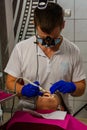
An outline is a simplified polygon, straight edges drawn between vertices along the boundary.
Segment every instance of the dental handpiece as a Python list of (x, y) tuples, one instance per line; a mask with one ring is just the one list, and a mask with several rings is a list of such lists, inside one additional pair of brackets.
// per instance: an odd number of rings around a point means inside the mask
[(43, 92), (43, 93), (48, 91), (44, 89), (39, 85), (38, 85), (27, 79), (22, 77), (18, 77), (16, 81), (15, 84), (18, 80), (18, 79), (22, 79), (33, 85), (40, 88), (38, 89)]
[(45, 92), (47, 91), (40, 86), (30, 81), (29, 82), (29, 83), (37, 87), (39, 87), (39, 90), (43, 92)]

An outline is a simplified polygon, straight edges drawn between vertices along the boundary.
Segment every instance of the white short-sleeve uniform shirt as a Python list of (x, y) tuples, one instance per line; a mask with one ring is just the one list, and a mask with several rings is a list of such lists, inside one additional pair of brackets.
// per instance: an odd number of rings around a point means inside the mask
[[(48, 91), (52, 84), (60, 80), (71, 81), (76, 82), (82, 80), (86, 78), (83, 69), (83, 65), (82, 60), (80, 56), (80, 51), (78, 47), (76, 45), (64, 38), (63, 39), (62, 43), (58, 51), (55, 52), (53, 56), (49, 59), (44, 53), (41, 49), (40, 47), (35, 44), (36, 38), (35, 36), (32, 37), (26, 40), (19, 42), (21, 43), (16, 44), (15, 48), (14, 48), (7, 65), (5, 69), (5, 72), (15, 77), (22, 77), (26, 79), (31, 80), (33, 83), (36, 79), (37, 81), (37, 76), (40, 83), (40, 87), (41, 86)], [(63, 95), (66, 105), (68, 105), (68, 99), (67, 99), (69, 94), (65, 94)]]

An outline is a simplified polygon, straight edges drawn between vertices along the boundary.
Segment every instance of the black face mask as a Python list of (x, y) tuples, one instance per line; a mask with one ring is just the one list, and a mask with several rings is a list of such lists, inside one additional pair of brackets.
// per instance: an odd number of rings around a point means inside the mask
[(43, 39), (39, 37), (36, 35), (36, 41), (42, 44), (43, 46), (48, 47), (52, 47), (58, 44), (59, 42), (60, 44), (61, 38), (54, 39), (49, 36), (47, 36), (47, 37)]

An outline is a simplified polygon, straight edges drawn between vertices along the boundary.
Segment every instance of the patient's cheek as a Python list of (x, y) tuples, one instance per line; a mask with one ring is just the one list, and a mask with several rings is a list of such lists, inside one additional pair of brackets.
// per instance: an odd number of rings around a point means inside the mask
[(39, 110), (57, 110), (58, 104), (59, 104), (58, 97), (56, 96), (39, 96), (36, 102), (36, 108)]

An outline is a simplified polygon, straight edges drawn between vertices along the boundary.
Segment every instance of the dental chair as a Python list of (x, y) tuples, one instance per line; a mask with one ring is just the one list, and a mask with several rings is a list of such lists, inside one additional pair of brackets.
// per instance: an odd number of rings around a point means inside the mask
[(67, 123), (66, 121), (62, 120), (63, 121), (59, 120), (45, 119), (40, 117), (34, 116), (28, 112), (24, 111), (17, 111), (13, 116), (2, 128), (2, 130), (17, 130), (15, 129), (19, 130), (17, 129), (26, 130), (64, 130), (66, 126), (65, 124)]
[(2, 128), (2, 130), (17, 130), (15, 129), (20, 130), (18, 129), (25, 130), (79, 130), (77, 129), (81, 130), (84, 129), (82, 130), (87, 130), (87, 125), (84, 124), (79, 121), (71, 115), (69, 114), (67, 114), (64, 120), (60, 120), (56, 119), (58, 120), (52, 119), (45, 119), (40, 117), (34, 116), (28, 112), (24, 111), (19, 111), (15, 112), (13, 116)]

